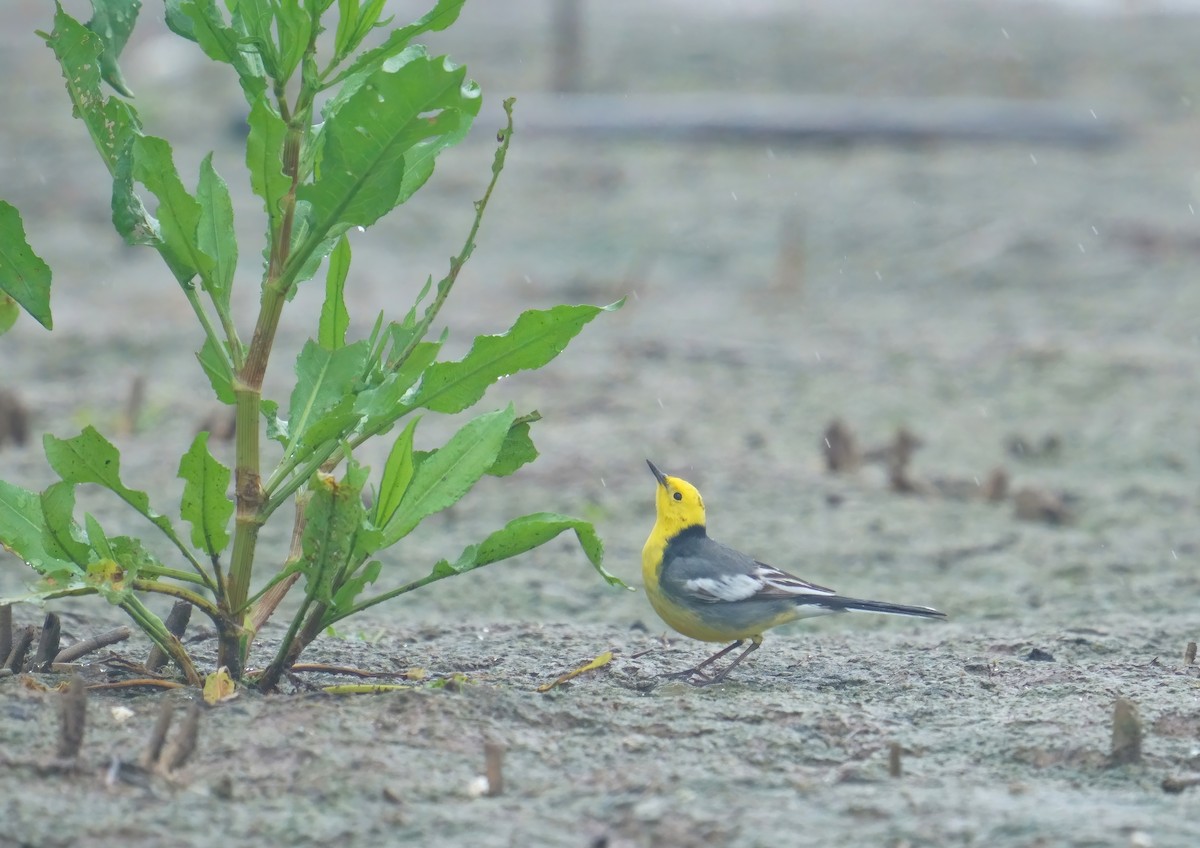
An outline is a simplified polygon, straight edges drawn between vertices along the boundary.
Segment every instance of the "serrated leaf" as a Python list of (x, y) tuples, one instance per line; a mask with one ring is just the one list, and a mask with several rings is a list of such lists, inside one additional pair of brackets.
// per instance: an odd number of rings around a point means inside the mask
[(74, 520), (75, 492), (73, 483), (60, 482), (51, 485), (41, 493), (41, 505), (44, 521), (43, 536), (42, 540), (46, 551), (56, 558), (72, 561), (81, 566), (86, 566), (91, 558), (89, 545), (83, 539), (80, 529)]
[(200, 251), (214, 261), (213, 272), (206, 280), (206, 287), (213, 299), (223, 310), (228, 311), (237, 259), (237, 244), (235, 232), (232, 201), (227, 186), (212, 165), (212, 152), (202, 160), (196, 198), (199, 204), (200, 212), (197, 234), (197, 243)]
[(354, 397), (345, 397), (333, 407), (324, 411), (314, 420), (310, 420), (305, 428), (289, 442), (288, 454), (295, 463), (303, 462), (316, 450), (331, 440), (341, 440), (355, 429), (361, 418), (353, 409)]
[(73, 115), (83, 121), (110, 173), (114, 172), (118, 156), (133, 133), (140, 131), (140, 124), (133, 109), (125, 102), (102, 94), (100, 86), (101, 79), (100, 58), (105, 48), (102, 40), (58, 6), (54, 18), (54, 29), (46, 41), (53, 51), (62, 69), (68, 93), (73, 105)]
[(138, 135), (133, 139), (131, 150), (133, 179), (143, 184), (158, 200), (157, 214), (162, 242), (156, 246), (178, 280), (184, 284), (197, 275), (209, 277), (215, 262), (199, 246), (198, 236), (201, 214), (200, 204), (185, 188), (175, 167), (172, 150), (168, 142), (158, 137)]
[(51, 271), (47, 265), (32, 249), (28, 243), (21, 217), (17, 208), (0, 199), (0, 293), (6, 295), (26, 310), (30, 315), (47, 329), (52, 329), (52, 319), (49, 302), (51, 281)]
[[(313, 245), (352, 226), (369, 226), (402, 201), (408, 158), (424, 161), (433, 152), (464, 137), (480, 104), (478, 89), (466, 84), (465, 68), (454, 66), (442, 59), (432, 59), (416, 49), (383, 65), (335, 112), (326, 111), (323, 135), (323, 155), (317, 180), (299, 189), (297, 198), (311, 204), (311, 230), (305, 243)], [(294, 261), (302, 264), (308, 258), (306, 249)]]
[(312, 18), (307, 9), (302, 9), (296, 0), (276, 0), (275, 12), (278, 37), (278, 53), (279, 71), (272, 77), (285, 81), (291, 78), (300, 62), (310, 41)]
[(266, 75), (273, 79), (285, 80), (280, 72), (277, 49), (273, 37), (272, 25), (274, 21), (275, 11), (281, 4), (267, 0), (239, 0), (235, 5), (231, 4), (232, 12), (231, 19), (235, 30), (244, 33), (243, 43), (250, 45), (256, 50), (263, 63)]
[(231, 478), (231, 470), (214, 458), (207, 446), (208, 432), (200, 432), (196, 436), (190, 448), (181, 458), (178, 475), (185, 482), (180, 511), (181, 517), (191, 525), (191, 541), (195, 547), (205, 551), (211, 558), (220, 555), (229, 543), (228, 524), (234, 512), (234, 502), (226, 495)]
[(249, 171), (251, 187), (255, 194), (263, 199), (266, 212), (271, 220), (271, 233), (276, 232), (276, 223), (280, 214), (278, 202), (290, 190), (291, 180), (283, 173), (282, 154), (288, 127), (263, 93), (252, 102), (248, 119), (249, 131), (246, 149), (246, 163)]
[[(290, 399), (288, 421), (291, 442), (289, 448), (290, 453), (309, 427), (317, 423), (323, 415), (352, 395), (355, 385), (364, 371), (368, 349), (366, 341), (362, 340), (336, 350), (327, 350), (309, 339), (297, 358), (295, 368), (297, 380)], [(351, 409), (347, 407), (341, 411), (347, 414)]]
[(141, 5), (140, 0), (92, 0), (93, 16), (86, 27), (101, 38), (103, 49), (99, 57), (101, 74), (107, 83), (124, 96), (133, 97), (119, 68), (118, 60), (134, 28)]
[(318, 602), (327, 603), (332, 601), (336, 576), (353, 554), (357, 535), (364, 525), (365, 511), (362, 501), (362, 488), (367, 478), (367, 471), (350, 458), (344, 478), (340, 482), (329, 475), (321, 474), (314, 475), (308, 503), (305, 509), (305, 525), (302, 537), (302, 562), (300, 570), (306, 577), (306, 594)]
[(216, 61), (231, 65), (236, 71), (247, 102), (253, 104), (266, 88), (266, 73), (259, 53), (255, 50), (244, 50), (241, 36), (229, 26), (213, 0), (167, 0), (167, 23), (174, 31), (197, 43), (208, 56)]
[(466, 424), (451, 437), (444, 446), (433, 452), (417, 467), (395, 514), (383, 529), (382, 547), (389, 546), (410, 533), (423, 519), (456, 503), (486, 472), (494, 463), (515, 416), (512, 405), (505, 409), (481, 415)]
[(232, 386), (232, 374), (229, 369), (226, 360), (216, 346), (216, 342), (210, 337), (206, 337), (205, 343), (197, 354), (197, 358), (209, 380), (216, 396), (222, 403), (233, 405), (236, 401), (236, 396)]
[(539, 454), (530, 437), (530, 420), (514, 422), (507, 435), (496, 460), (487, 473), (492, 476), (502, 477), (510, 475), (524, 465), (536, 459)]
[(349, 324), (349, 317), (345, 302), (344, 291), (351, 260), (351, 250), (349, 240), (343, 235), (330, 256), (327, 271), (325, 299), (322, 306), (319, 322), (318, 341), (321, 347), (332, 351), (344, 346), (346, 334)]
[(14, 554), (37, 572), (45, 576), (56, 574), (82, 574), (82, 570), (70, 560), (53, 555), (47, 551), (43, 541), (43, 531), (46, 524), (39, 494), (0, 480), (0, 545)]
[(381, 571), (382, 565), (377, 559), (366, 564), (364, 568), (340, 585), (334, 594), (330, 608), (330, 613), (337, 613), (342, 612), (352, 607), (355, 600), (367, 586), (374, 583), (378, 578)]
[(338, 96), (347, 97), (355, 92), (364, 80), (377, 70), (389, 59), (402, 53), (414, 38), (426, 32), (441, 31), (452, 25), (459, 15), (466, 0), (439, 0), (436, 6), (419, 20), (391, 32), (381, 45), (359, 55), (351, 65), (324, 85), (327, 88), (344, 81)]
[(400, 504), (411, 481), (415, 469), (413, 457), (413, 440), (416, 427), (420, 419), (414, 417), (399, 435), (394, 443), (384, 467), (374, 512), (373, 523), (379, 527), (383, 527), (391, 520)]
[(534, 513), (511, 521), (504, 528), (489, 535), (483, 542), (467, 547), (454, 563), (442, 559), (433, 569), (431, 576), (436, 578), (465, 573), (474, 569), (524, 553), (549, 541), (568, 529), (574, 531), (581, 548), (601, 577), (611, 585), (628, 588), (621, 580), (603, 568), (603, 544), (590, 522), (554, 513)]
[(169, 519), (151, 508), (148, 495), (144, 492), (127, 488), (120, 479), (120, 457), (118, 449), (105, 439), (96, 429), (88, 425), (78, 437), (66, 441), (48, 434), (43, 439), (46, 456), (52, 468), (67, 483), (96, 483), (110, 490), (154, 524), (170, 539), (177, 544), (182, 544)]
[(406, 414), (413, 408), (407, 396), (437, 355), (441, 346), (440, 342), (421, 342), (414, 349), (409, 357), (399, 369), (385, 377), (380, 385), (363, 391), (356, 398), (356, 408), (364, 417), (363, 430), (373, 432), (385, 432), (394, 421)]
[(618, 307), (620, 303), (605, 307), (585, 305), (575, 306), (558, 306), (544, 310), (529, 310), (522, 314), (508, 331), (502, 334), (477, 337), (467, 355), (458, 362), (439, 362), (428, 368), (412, 404), (445, 413), (457, 413), (473, 405), (483, 396), (487, 388), (503, 377), (522, 371), (540, 368), (555, 358), (589, 321), (601, 313)]

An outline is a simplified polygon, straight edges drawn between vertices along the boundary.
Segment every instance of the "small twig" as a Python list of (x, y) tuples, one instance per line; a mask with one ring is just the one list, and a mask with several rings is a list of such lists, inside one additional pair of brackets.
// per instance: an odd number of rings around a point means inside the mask
[(504, 746), (492, 740), (487, 740), (484, 744), (485, 766), (485, 774), (487, 782), (487, 789), (485, 794), (490, 797), (502, 796), (504, 789), (503, 770)]
[(169, 700), (163, 699), (158, 716), (151, 733), (148, 746), (139, 761), (139, 765), (148, 770), (153, 770), (157, 765), (160, 759), (168, 730), (169, 730), (173, 715), (173, 706)]
[[(175, 602), (164, 623), (167, 630), (178, 639), (182, 640), (185, 631), (194, 605), (186, 601), (181, 600)], [(151, 649), (145, 664), (146, 669), (151, 672), (158, 672), (169, 660), (168, 655), (156, 644)]]
[(0, 605), (0, 662), (5, 662), (11, 650), (13, 638), (12, 621), (12, 609), (10, 605)]
[(1191, 787), (1200, 786), (1200, 777), (1186, 777), (1180, 778), (1172, 777), (1168, 777), (1163, 779), (1161, 786), (1164, 791), (1170, 794), (1178, 794)]
[(32, 624), (18, 631), (12, 647), (2, 667), (9, 668), (14, 674), (18, 673), (23, 669), (25, 658), (33, 641), (36, 629)]
[(39, 639), (37, 648), (30, 665), (31, 670), (40, 671), (46, 671), (59, 652), (61, 625), (58, 615), (53, 612), (48, 612), (45, 618)]
[(86, 686), (80, 675), (73, 675), (66, 689), (61, 692), (59, 709), (60, 717), (60, 735), (57, 756), (64, 760), (74, 760), (78, 755), (85, 734), (87, 697)]
[(1109, 762), (1113, 766), (1139, 763), (1142, 756), (1142, 727), (1135, 706), (1128, 700), (1119, 697), (1114, 704), (1112, 722), (1112, 741)]
[(889, 775), (893, 778), (900, 778), (902, 775), (902, 746), (898, 743), (894, 742), (890, 744), (888, 767)]
[(105, 647), (128, 639), (131, 634), (129, 627), (121, 626), (112, 630), (76, 643), (61, 650), (53, 659), (53, 663), (67, 663), (72, 662), (88, 654)]
[(160, 763), (164, 771), (171, 772), (183, 766), (195, 750), (198, 737), (199, 725), (201, 710), (199, 703), (193, 701), (189, 706), (182, 723), (178, 731), (162, 753)]
[(138, 422), (144, 405), (146, 380), (144, 375), (138, 374), (133, 377), (123, 412), (117, 426), (120, 435), (132, 435), (138, 430)]

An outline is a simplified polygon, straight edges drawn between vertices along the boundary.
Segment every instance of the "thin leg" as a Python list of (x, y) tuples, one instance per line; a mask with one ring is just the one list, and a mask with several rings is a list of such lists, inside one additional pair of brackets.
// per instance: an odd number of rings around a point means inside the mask
[[(758, 650), (758, 645), (762, 645), (762, 636), (751, 637), (750, 643), (745, 650), (738, 654), (738, 658), (717, 673), (711, 676), (700, 674), (700, 681), (695, 682), (695, 686), (708, 686), (714, 684), (718, 684), (741, 662), (754, 651)], [(737, 641), (725, 649), (735, 648), (743, 642)]]
[(731, 651), (743, 644), (743, 640), (738, 640), (709, 657), (698, 665), (679, 672), (670, 673), (664, 676), (671, 677), (689, 677), (699, 674), (703, 676), (707, 676), (703, 671), (704, 668), (727, 654)]

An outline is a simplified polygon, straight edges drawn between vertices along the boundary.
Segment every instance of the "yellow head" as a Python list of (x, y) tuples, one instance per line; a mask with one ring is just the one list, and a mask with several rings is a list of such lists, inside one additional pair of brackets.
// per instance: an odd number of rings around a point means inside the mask
[(657, 518), (654, 530), (654, 535), (664, 540), (670, 539), (682, 530), (694, 526), (704, 526), (706, 522), (705, 508), (701, 495), (694, 486), (681, 478), (666, 475), (647, 459), (647, 463), (659, 484), (656, 493), (656, 504)]

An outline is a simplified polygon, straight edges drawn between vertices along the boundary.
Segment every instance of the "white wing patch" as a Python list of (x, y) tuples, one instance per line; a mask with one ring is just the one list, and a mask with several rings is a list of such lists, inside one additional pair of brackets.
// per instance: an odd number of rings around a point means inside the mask
[(715, 578), (694, 578), (685, 583), (686, 590), (703, 600), (731, 602), (746, 600), (758, 594), (763, 587), (762, 581), (749, 574), (730, 574)]
[(685, 589), (700, 600), (711, 602), (735, 602), (753, 599), (799, 599), (817, 597), (831, 597), (837, 595), (834, 591), (808, 582), (766, 564), (756, 562), (752, 570), (745, 573), (734, 573), (713, 577), (694, 578), (685, 582)]
[(752, 576), (761, 584), (761, 593), (772, 595), (777, 597), (781, 595), (792, 596), (836, 596), (835, 591), (803, 580), (764, 563), (756, 562)]

